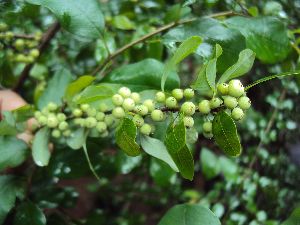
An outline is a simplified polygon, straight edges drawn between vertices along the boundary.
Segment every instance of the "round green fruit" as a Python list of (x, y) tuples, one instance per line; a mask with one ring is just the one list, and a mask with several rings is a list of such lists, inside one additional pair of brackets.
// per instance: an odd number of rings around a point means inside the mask
[(100, 133), (102, 133), (106, 131), (107, 130), (107, 126), (105, 122), (98, 122), (96, 126), (96, 130)]
[(140, 99), (140, 94), (139, 94), (135, 92), (133, 92), (132, 94), (131, 92), (131, 96), (130, 94), (131, 100), (132, 98), (136, 105), (137, 104), (140, 102), (141, 98)]
[(237, 99), (235, 97), (229, 96), (224, 96), (223, 99), (224, 99), (224, 103), (227, 108), (231, 109), (235, 108), (238, 104)]
[(140, 131), (142, 134), (146, 135), (150, 135), (151, 131), (152, 130), (151, 125), (147, 124), (145, 124), (141, 126)]
[(77, 117), (81, 117), (83, 113), (81, 109), (76, 108), (76, 110), (75, 108), (72, 112), (73, 116)]
[(237, 98), (243, 95), (244, 93), (244, 88), (241, 82), (239, 81), (241, 80), (234, 79), (229, 82), (228, 93), (229, 95)]
[(129, 88), (125, 87), (121, 87), (118, 92), (123, 98), (129, 98), (131, 94), (131, 90)]
[(207, 133), (211, 133), (212, 131), (212, 123), (209, 121), (205, 122), (204, 122), (202, 126), (204, 132)]
[(210, 132), (208, 133), (204, 132), (203, 135), (205, 138), (209, 139), (213, 138), (213, 134)]
[[(105, 122), (107, 126), (112, 126), (113, 125), (115, 120), (113, 115), (106, 115), (104, 119), (104, 123)], [(122, 109), (121, 106), (120, 108)], [(125, 112), (124, 113), (125, 115)]]
[(48, 116), (47, 121), (47, 126), (51, 128), (53, 128), (57, 127), (59, 122), (57, 118), (54, 116)]
[(160, 91), (161, 92), (157, 92), (155, 96), (155, 100), (160, 103), (166, 102), (165, 101), (165, 97), (166, 99), (165, 93)]
[(145, 106), (148, 108), (148, 112), (152, 112), (155, 108), (155, 105), (153, 101), (154, 100), (148, 99), (144, 101), (143, 104)]
[(238, 100), (238, 104), (241, 109), (246, 110), (250, 108), (251, 106), (251, 101), (248, 97), (244, 96), (240, 97)]
[(229, 85), (225, 83), (220, 83), (222, 84), (218, 84), (217, 87), (217, 91), (222, 95), (228, 95), (228, 90), (229, 92), (228, 88), (229, 90)]
[(210, 102), (207, 100), (202, 100), (199, 104), (199, 112), (203, 114), (208, 114), (211, 110), (210, 106)]
[(175, 97), (169, 97), (167, 98), (165, 103), (167, 107), (172, 109), (177, 107), (177, 101)]
[(60, 122), (58, 126), (59, 130), (63, 131), (67, 129), (68, 127), (68, 123), (65, 121), (61, 121), (63, 122)]
[(99, 106), (100, 113), (101, 112), (107, 112), (108, 111), (108, 107), (105, 103), (101, 103)]
[(135, 107), (135, 112), (142, 116), (144, 116), (148, 114), (148, 107), (144, 105), (139, 105)]
[(238, 107), (237, 107), (233, 109), (231, 113), (231, 117), (235, 120), (237, 120), (237, 121), (242, 119), (244, 117), (244, 113), (242, 109)]
[(125, 117), (125, 112), (123, 108), (121, 107), (117, 107), (113, 109), (112, 114), (115, 118), (120, 119), (124, 117)]
[(116, 106), (121, 106), (122, 105), (124, 100), (122, 96), (120, 94), (116, 94), (112, 96), (112, 103)]
[(181, 89), (176, 89), (172, 90), (172, 96), (177, 100), (181, 100), (183, 97), (183, 90)]
[(194, 125), (194, 121), (193, 117), (189, 116), (185, 116), (183, 119), (184, 125), (189, 128), (193, 127)]
[(40, 53), (38, 49), (32, 49), (29, 54), (30, 54), (30, 56), (34, 57), (32, 58), (37, 58), (38, 57)]
[(194, 114), (195, 112), (196, 107), (195, 106), (193, 102), (186, 102), (182, 104), (181, 109), (181, 110), (184, 114), (185, 115), (190, 116)]
[(151, 117), (153, 121), (158, 121), (156, 122), (160, 121), (163, 121), (164, 119), (164, 113), (160, 110), (156, 109), (151, 112)]
[(80, 107), (83, 112), (87, 112), (90, 107), (88, 104), (82, 104)]
[(56, 138), (60, 138), (61, 136), (61, 131), (57, 129), (54, 129), (51, 134), (52, 136), (52, 137)]
[(133, 120), (133, 121), (137, 127), (141, 127), (144, 123), (144, 119), (139, 115), (135, 115), (132, 120)]
[(84, 122), (85, 127), (90, 128), (92, 128), (96, 126), (97, 124), (97, 120), (93, 117), (87, 117)]
[(194, 97), (194, 90), (190, 88), (188, 88), (184, 90), (183, 93), (183, 94), (186, 99), (190, 99)]
[(213, 109), (217, 108), (221, 106), (223, 102), (220, 98), (216, 97), (214, 99), (213, 97), (210, 101), (210, 105), (211, 109)]
[(135, 104), (134, 100), (130, 98), (125, 98), (123, 103), (122, 106), (123, 107), (125, 111), (131, 111), (135, 108)]
[(97, 112), (96, 116), (95, 117), (97, 121), (104, 121), (105, 115), (103, 112)]

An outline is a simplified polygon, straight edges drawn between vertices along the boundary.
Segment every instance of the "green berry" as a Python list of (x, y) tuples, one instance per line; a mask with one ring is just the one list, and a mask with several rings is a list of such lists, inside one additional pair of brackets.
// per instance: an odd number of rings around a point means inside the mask
[(109, 132), (107, 130), (105, 131), (102, 133), (101, 133), (100, 137), (104, 138), (108, 136), (109, 134)]
[(97, 113), (97, 110), (94, 108), (89, 108), (86, 113), (88, 113), (86, 114), (90, 117), (95, 117)]
[(57, 118), (54, 116), (48, 116), (47, 121), (47, 126), (51, 128), (53, 128), (57, 127), (59, 122)]
[(97, 124), (97, 120), (93, 117), (87, 117), (84, 121), (84, 123), (85, 127), (90, 128), (92, 128), (96, 126)]
[(72, 112), (72, 114), (76, 117), (81, 117), (83, 113), (82, 110), (77, 108), (78, 109), (74, 109)]
[(229, 89), (228, 91), (229, 85), (226, 83), (220, 83), (222, 84), (218, 84), (217, 87), (218, 92), (222, 95), (228, 95), (228, 93)]
[(224, 103), (227, 108), (231, 109), (235, 108), (238, 104), (237, 99), (235, 97), (229, 96), (224, 96), (223, 99), (224, 99)]
[(155, 96), (155, 100), (160, 103), (166, 102), (165, 101), (165, 97), (166, 97), (164, 92), (160, 92), (162, 91), (158, 92), (157, 92)]
[(63, 113), (58, 113), (57, 116), (58, 121), (61, 122), (66, 120), (66, 115)]
[(47, 108), (49, 111), (53, 111), (57, 110), (58, 107), (57, 104), (56, 104), (52, 102), (50, 102), (49, 104), (48, 102)]
[(228, 93), (229, 95), (237, 98), (243, 95), (244, 93), (244, 88), (241, 82), (239, 81), (241, 80), (234, 79), (229, 82)]
[(107, 104), (103, 103), (102, 102), (99, 106), (100, 113), (101, 112), (107, 112), (108, 111), (108, 107)]
[(88, 104), (82, 104), (80, 107), (83, 112), (87, 112), (90, 107)]
[(125, 111), (131, 111), (135, 108), (135, 104), (134, 100), (130, 98), (125, 98), (123, 103), (122, 106), (123, 107)]
[(194, 97), (194, 90), (190, 88), (188, 88), (184, 90), (183, 93), (183, 94), (186, 99), (190, 99)]
[(185, 115), (190, 116), (194, 114), (195, 112), (195, 106), (193, 102), (186, 102), (182, 104), (181, 109), (181, 110)]
[(177, 106), (177, 101), (175, 97), (169, 97), (167, 98), (165, 103), (167, 107), (173, 109), (171, 108), (176, 108)]
[(103, 112), (97, 112), (97, 113), (95, 118), (99, 121), (104, 121), (105, 115)]
[(160, 110), (156, 109), (151, 112), (151, 117), (153, 121), (163, 121), (164, 119), (164, 113)]
[(213, 138), (213, 134), (211, 132), (207, 133), (205, 132), (203, 133), (204, 137), (209, 139)]
[(23, 39), (17, 39), (14, 44), (15, 48), (20, 51), (22, 51), (24, 48), (25, 43)]
[(3, 23), (2, 21), (0, 24), (0, 32), (6, 31), (8, 27), (7, 24)]
[(39, 124), (42, 126), (46, 125), (48, 120), (46, 116), (41, 115), (41, 117), (40, 115), (37, 119)]
[(181, 89), (176, 89), (172, 90), (172, 96), (177, 100), (181, 100), (183, 97), (183, 90)]
[(107, 130), (107, 126), (105, 122), (98, 122), (96, 126), (97, 131), (100, 133), (102, 133), (106, 131)]
[(42, 113), (39, 111), (35, 111), (34, 114), (34, 116), (37, 120), (41, 115), (42, 117)]
[(60, 122), (58, 126), (59, 130), (63, 130), (62, 131), (67, 129), (68, 127), (68, 123), (65, 121), (61, 121), (63, 122)]
[(104, 123), (105, 122), (107, 126), (109, 126), (113, 125), (113, 124), (115, 120), (114, 121), (114, 116), (112, 115), (106, 115), (104, 119)]
[(148, 114), (148, 107), (144, 105), (139, 105), (135, 107), (135, 112), (142, 116), (144, 116)]
[(121, 96), (125, 98), (129, 98), (131, 94), (131, 93), (130, 89), (126, 87), (121, 87), (118, 92)]
[(250, 108), (251, 106), (251, 102), (249, 98), (245, 96), (243, 96), (238, 99), (238, 104), (241, 109), (246, 110)]
[(74, 124), (78, 125), (82, 127), (84, 126), (85, 120), (82, 118), (75, 118), (74, 120)]
[(211, 109), (214, 109), (220, 107), (223, 102), (220, 98), (216, 97), (214, 99), (213, 97), (210, 101), (210, 105)]
[(132, 120), (133, 120), (133, 121), (137, 127), (141, 127), (144, 123), (144, 119), (139, 115), (135, 115)]
[(237, 107), (233, 109), (231, 113), (231, 117), (235, 120), (240, 120), (244, 117), (244, 113), (242, 109), (238, 107)]
[(14, 37), (14, 33), (10, 31), (9, 31), (5, 33), (6, 40), (9, 41)]
[(193, 117), (189, 116), (185, 116), (183, 119), (184, 125), (189, 128), (193, 127), (194, 125), (194, 121)]
[(54, 129), (51, 134), (52, 136), (52, 137), (56, 138), (60, 138), (61, 137), (61, 133), (60, 130), (56, 129)]
[(199, 104), (199, 112), (203, 113), (204, 114), (208, 114), (211, 110), (210, 106), (210, 102), (207, 100), (202, 100)]
[(15, 61), (18, 62), (26, 62), (27, 59), (25, 55), (23, 54), (17, 54), (15, 58)]
[(113, 109), (112, 114), (115, 118), (120, 119), (124, 117), (125, 117), (125, 112), (123, 108), (121, 107), (117, 107)]
[(135, 92), (131, 93), (130, 98), (131, 96), (131, 100), (132, 98), (135, 103), (136, 104), (138, 104), (139, 103), (141, 99), (139, 94)]
[(120, 94), (116, 94), (112, 96), (112, 103), (116, 106), (121, 106), (122, 105), (124, 100), (122, 96)]
[(68, 137), (71, 135), (71, 130), (68, 129), (68, 130), (63, 131), (63, 136)]
[(144, 124), (142, 127), (141, 125), (140, 132), (145, 135), (150, 135), (152, 128), (151, 130), (151, 125), (147, 124)]
[(143, 104), (145, 106), (148, 108), (148, 112), (152, 112), (155, 108), (155, 105), (153, 101), (154, 100), (148, 99), (144, 101)]
[(211, 133), (212, 131), (212, 123), (209, 121), (205, 122), (204, 122), (202, 126), (204, 132), (207, 133)]
[(40, 53), (38, 49), (32, 49), (29, 54), (30, 54), (31, 57), (36, 58), (38, 57)]

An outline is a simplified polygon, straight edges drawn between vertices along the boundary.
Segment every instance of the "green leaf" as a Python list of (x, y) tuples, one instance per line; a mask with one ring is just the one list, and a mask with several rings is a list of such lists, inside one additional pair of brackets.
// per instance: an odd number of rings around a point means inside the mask
[(199, 72), (198, 73), (196, 80), (192, 83), (191, 87), (197, 91), (200, 93), (198, 94), (206, 94), (210, 95), (210, 93), (212, 93), (211, 89), (206, 76), (206, 72), (207, 64), (203, 64)]
[(219, 80), (218, 83), (222, 83), (234, 78), (239, 77), (249, 72), (253, 65), (255, 58), (255, 54), (252, 50), (248, 49), (246, 49), (241, 52), (240, 52), (238, 61), (233, 65), (226, 70), (222, 75)]
[(157, 139), (146, 136), (142, 135), (144, 136), (141, 136), (141, 145), (144, 151), (148, 154), (154, 157), (163, 161), (169, 165), (175, 172), (179, 172), (178, 168), (177, 167), (172, 158), (167, 150), (165, 145), (164, 144), (164, 143)]
[(219, 175), (220, 171), (220, 167), (219, 163), (218, 158), (213, 152), (206, 148), (202, 148), (201, 151), (201, 157), (200, 155), (202, 171), (204, 175), (207, 179), (211, 179)]
[(19, 205), (16, 210), (16, 214), (14, 220), (14, 225), (45, 225), (46, 223), (46, 218), (44, 214), (40, 208), (38, 206), (31, 202), (27, 201), (28, 202), (24, 202)]
[(1, 200), (0, 209), (0, 224), (2, 224), (3, 223), (6, 216), (14, 206), (15, 205), (15, 201), (17, 197), (21, 199), (23, 198), (24, 192), (23, 186), (20, 182), (20, 178), (18, 178), (8, 175), (3, 175), (1, 176), (0, 177), (0, 202)]
[(191, 153), (186, 144), (186, 130), (182, 120), (180, 123), (176, 125), (172, 123), (170, 124), (166, 134), (165, 140), (165, 144), (166, 146), (168, 151), (180, 172), (183, 177), (187, 179), (192, 180), (194, 175), (194, 162), (193, 157)]
[(135, 25), (127, 16), (123, 15), (116, 15), (118, 16), (114, 16), (112, 20), (112, 25), (117, 28), (123, 30), (131, 30), (135, 29)]
[(96, 39), (100, 37), (104, 28), (104, 18), (100, 6), (99, 1), (95, 0), (75, 0), (77, 1), (69, 0), (63, 0), (65, 1), (57, 0), (25, 0), (32, 4), (42, 5), (52, 11), (58, 19), (60, 23), (66, 30), (75, 35), (87, 39)]
[(72, 77), (70, 73), (67, 69), (61, 69), (57, 70), (54, 75), (48, 83), (47, 87), (46, 88), (40, 97), (38, 101), (38, 108), (41, 109), (46, 106), (49, 102), (53, 102), (59, 105), (63, 104), (62, 103), (62, 99), (64, 95), (66, 89), (68, 85), (71, 81)]
[(235, 180), (239, 178), (239, 173), (238, 166), (232, 159), (222, 156), (219, 159), (219, 161), (220, 169), (225, 178), (229, 181), (231, 180)]
[(32, 117), (33, 117), (34, 113), (34, 107), (31, 105), (27, 104), (14, 110), (12, 112), (16, 122), (22, 122), (26, 121)]
[(216, 70), (217, 58), (214, 58), (210, 60), (209, 61), (206, 68), (206, 76), (207, 82), (212, 90), (214, 91), (215, 89), (216, 71), (217, 72)]
[(220, 221), (219, 220), (216, 215), (213, 214), (213, 212), (206, 208), (200, 205), (196, 204), (183, 204), (181, 205), (177, 205), (170, 209), (164, 216), (160, 221), (158, 225), (221, 225)]
[(87, 136), (87, 131), (83, 128), (79, 128), (77, 129), (71, 133), (70, 137), (68, 137), (66, 141), (68, 146), (75, 150), (80, 149), (83, 145), (85, 143)]
[(201, 37), (197, 36), (193, 36), (181, 43), (181, 44), (175, 52), (171, 59), (168, 61), (165, 67), (162, 78), (161, 79), (161, 89), (164, 90), (164, 87), (167, 79), (171, 71), (175, 70), (176, 65), (184, 59), (191, 54), (196, 51), (196, 50), (202, 42), (202, 41)]
[(176, 173), (171, 169), (169, 165), (168, 165), (162, 161), (155, 158), (151, 158), (150, 165), (150, 174), (156, 184), (162, 187), (167, 187), (173, 184), (176, 180)]
[(69, 84), (67, 88), (66, 89), (64, 96), (67, 102), (71, 102), (74, 96), (89, 85), (94, 81), (95, 77), (87, 75), (79, 77), (76, 81), (75, 81)]
[(0, 134), (1, 136), (8, 135), (13, 136), (17, 134), (18, 132), (18, 130), (16, 126), (15, 121), (8, 121), (4, 116), (4, 119), (0, 121)]
[(116, 131), (116, 142), (117, 144), (127, 155), (132, 156), (138, 156), (141, 152), (139, 145), (136, 143), (135, 138), (136, 140), (137, 129), (134, 123), (131, 119), (127, 118), (124, 118), (121, 122)]
[(28, 152), (27, 151), (28, 147), (24, 141), (20, 140), (13, 136), (0, 136), (0, 156), (1, 154), (0, 161), (0, 171), (1, 171), (6, 168), (11, 167), (15, 167), (21, 164), (26, 158)]
[(108, 99), (112, 97), (113, 96), (115, 92), (113, 87), (109, 84), (99, 84), (97, 85), (92, 85), (83, 90), (81, 93), (74, 98), (75, 102), (78, 104), (88, 103), (100, 100)]
[[(122, 66), (117, 69), (113, 71), (102, 79), (102, 82), (109, 83), (119, 84), (128, 86), (130, 88), (134, 91), (141, 91), (149, 89), (153, 89), (158, 90), (160, 89), (160, 84), (161, 78), (163, 74), (164, 64), (157, 60), (153, 59), (146, 59), (139, 62), (132, 64)], [(166, 82), (166, 89), (171, 90), (180, 86), (180, 81), (177, 73), (171, 72)]]
[(288, 219), (281, 224), (282, 225), (299, 225), (300, 223), (300, 207), (298, 207), (295, 209), (294, 210)]
[(32, 150), (32, 154), (35, 164), (39, 166), (47, 166), (49, 162), (50, 158), (50, 150), (48, 145), (49, 143), (49, 129), (46, 127), (44, 127), (37, 132), (33, 140)]
[(213, 129), (212, 127), (214, 138), (215, 140), (218, 145), (227, 155), (232, 156), (236, 156), (240, 155), (242, 150), (239, 138), (237, 132), (236, 126), (232, 118), (224, 111), (220, 111), (214, 118), (213, 123)]
[(283, 22), (279, 19), (275, 17), (256, 17), (252, 18), (240, 17), (233, 17), (225, 21), (227, 26), (234, 28), (238, 30), (245, 36), (247, 48), (249, 48), (255, 52), (258, 59), (265, 63), (271, 63), (273, 64), (286, 58), (291, 49), (288, 34), (288, 30)]

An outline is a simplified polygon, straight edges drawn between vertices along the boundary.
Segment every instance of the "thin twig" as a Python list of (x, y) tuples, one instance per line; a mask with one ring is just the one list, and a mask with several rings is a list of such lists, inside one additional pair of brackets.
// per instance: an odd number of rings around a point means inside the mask
[(14, 37), (19, 38), (31, 40), (35, 39), (35, 36), (34, 35), (20, 34), (14, 34)]
[[(51, 40), (59, 30), (60, 28), (60, 24), (57, 22), (55, 22), (46, 32), (43, 36), (40, 44), (38, 49), (39, 49), (40, 54), (44, 51), (49, 44)], [(14, 88), (13, 89), (14, 91), (19, 92), (21, 89), (26, 80), (29, 76), (29, 73), (34, 64), (32, 63), (27, 65), (26, 65), (21, 74)]]

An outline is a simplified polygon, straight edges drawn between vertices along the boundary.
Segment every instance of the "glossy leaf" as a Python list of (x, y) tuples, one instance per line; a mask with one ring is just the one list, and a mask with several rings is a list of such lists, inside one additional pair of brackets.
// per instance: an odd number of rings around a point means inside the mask
[(214, 91), (215, 89), (215, 85), (217, 64), (217, 58), (214, 58), (210, 60), (209, 61), (206, 68), (206, 75), (205, 73), (207, 81), (207, 82), (212, 90)]
[(220, 221), (219, 220), (216, 215), (213, 214), (213, 212), (206, 208), (198, 204), (184, 204), (180, 205), (177, 205), (170, 209), (159, 222), (158, 225), (212, 225), (221, 225)]
[(232, 118), (224, 111), (220, 111), (214, 118), (212, 131), (213, 131), (214, 138), (217, 144), (227, 155), (232, 156), (236, 156), (240, 155), (242, 150), (239, 138), (237, 132), (236, 126)]
[(179, 172), (179, 171), (172, 158), (167, 150), (165, 145), (164, 144), (164, 143), (157, 139), (149, 137), (150, 136), (141, 136), (141, 145), (144, 151), (148, 154), (154, 157), (163, 161), (169, 165), (175, 172)]
[(206, 74), (206, 72), (207, 64), (204, 64), (199, 71), (196, 80), (192, 83), (191, 87), (201, 94), (207, 94), (212, 93), (212, 91), (207, 79)]
[(201, 153), (201, 165), (202, 171), (204, 175), (207, 179), (210, 179), (216, 177), (220, 172), (220, 165), (218, 159), (218, 158), (213, 152), (206, 148), (202, 148)]
[(52, 11), (58, 19), (60, 23), (66, 30), (75, 35), (87, 39), (95, 39), (101, 37), (102, 32), (104, 28), (104, 18), (100, 6), (99, 2), (96, 0), (75, 0), (77, 1), (69, 0), (63, 0), (65, 1), (57, 0), (25, 0), (32, 4), (42, 5)]
[(168, 77), (170, 73), (176, 69), (176, 65), (184, 59), (191, 54), (195, 52), (198, 47), (202, 42), (202, 41), (201, 37), (197, 36), (193, 36), (189, 38), (181, 43), (181, 44), (175, 52), (171, 59), (168, 61), (164, 69), (163, 75), (161, 79), (161, 89), (164, 90), (164, 87)]
[(49, 146), (49, 129), (46, 127), (44, 127), (37, 132), (33, 140), (32, 149), (32, 154), (35, 164), (39, 166), (47, 166), (49, 162), (50, 158), (50, 150), (48, 144)]
[(16, 214), (14, 220), (14, 225), (29, 225), (27, 224), (34, 225), (45, 225), (46, 223), (46, 218), (44, 214), (40, 208), (36, 205), (34, 203), (27, 201), (29, 202), (24, 202), (19, 205), (16, 210)]
[(78, 128), (78, 129), (73, 131), (70, 136), (70, 137), (67, 138), (67, 142), (68, 146), (75, 150), (82, 148), (82, 147), (86, 140), (87, 136), (87, 131), (83, 128)]
[(27, 104), (14, 110), (12, 112), (16, 122), (22, 122), (26, 121), (32, 117), (33, 117), (34, 113), (34, 107), (31, 105)]
[(20, 140), (13, 136), (0, 136), (0, 156), (1, 154), (0, 161), (0, 171), (1, 171), (6, 168), (11, 167), (9, 168), (15, 167), (21, 164), (26, 158), (28, 152), (27, 151), (28, 147), (24, 141)]
[(116, 131), (116, 142), (117, 144), (127, 155), (132, 156), (136, 156), (140, 154), (141, 152), (139, 145), (135, 141), (137, 133), (137, 129), (134, 123), (131, 119), (127, 118), (124, 118), (121, 122)]
[[(145, 59), (139, 62), (127, 65), (122, 66), (113, 71), (102, 79), (102, 82), (109, 83), (119, 84), (128, 86), (130, 88), (134, 91), (141, 91), (149, 89), (153, 89), (158, 90), (160, 89), (160, 83), (163, 73), (164, 68), (164, 64), (157, 60), (153, 59)], [(166, 82), (166, 90), (171, 90), (180, 86), (180, 81), (177, 73), (171, 71)]]
[(78, 104), (88, 103), (100, 100), (103, 100), (111, 98), (113, 95), (115, 93), (113, 88), (108, 84), (100, 84), (98, 85), (92, 85), (83, 90), (80, 94), (76, 96), (75, 101)]

